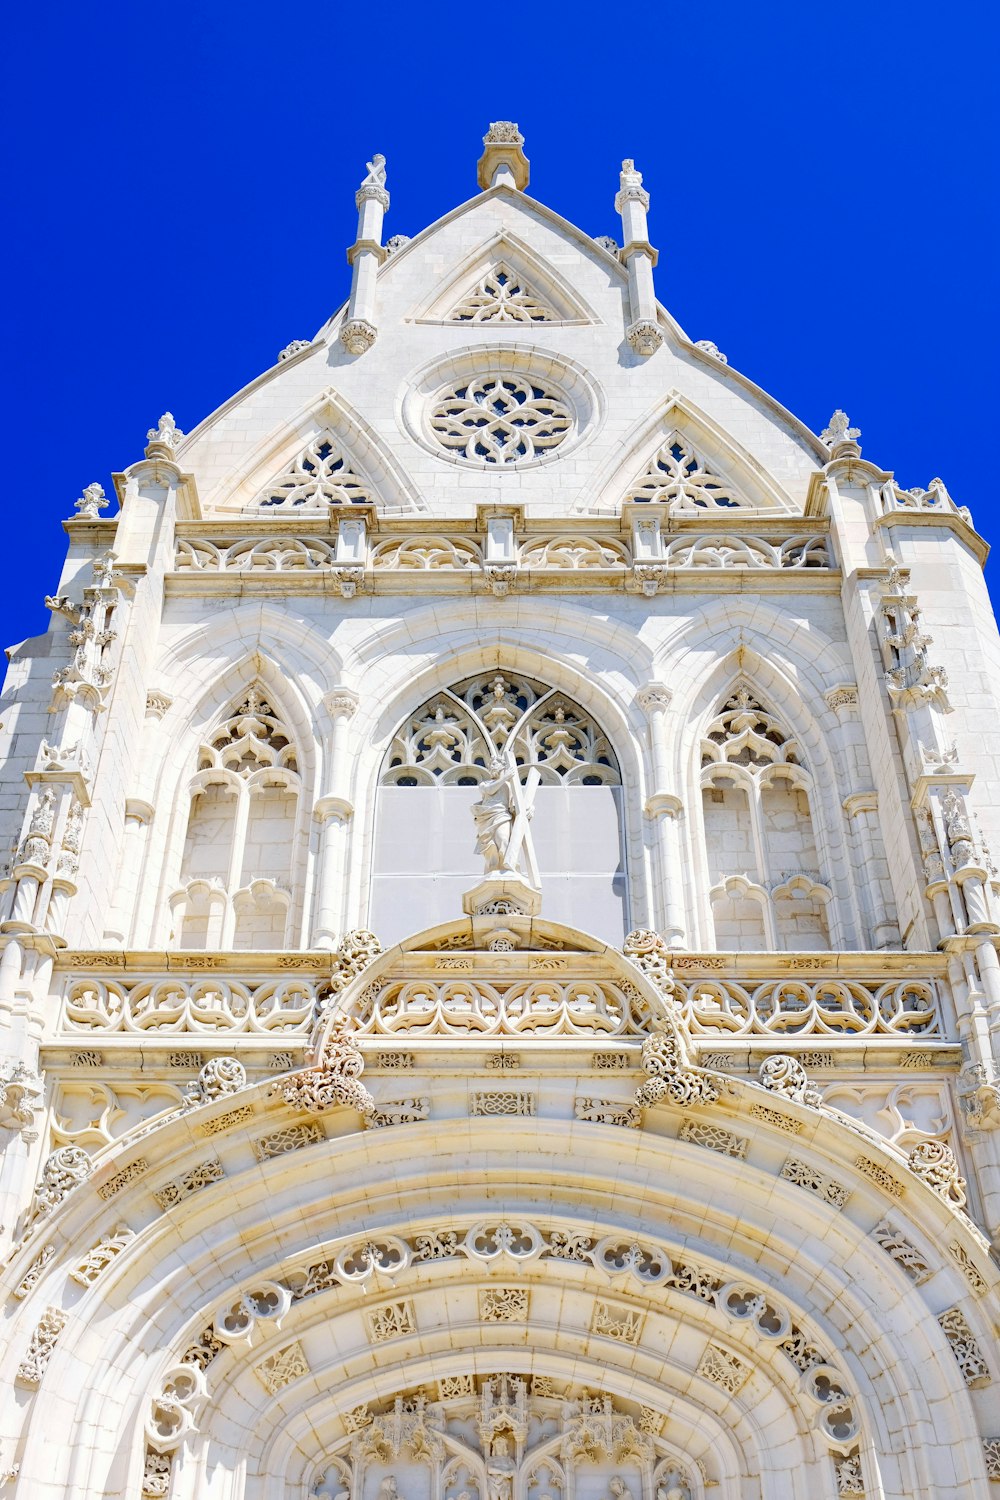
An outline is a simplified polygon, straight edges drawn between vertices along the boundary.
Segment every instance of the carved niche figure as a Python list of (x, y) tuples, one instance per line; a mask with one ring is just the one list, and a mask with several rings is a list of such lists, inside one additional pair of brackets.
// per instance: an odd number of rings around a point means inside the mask
[(491, 1452), (487, 1460), (488, 1500), (513, 1500), (513, 1490), (515, 1463), (510, 1451), (510, 1438), (502, 1433), (493, 1439)]
[(477, 834), (476, 850), (483, 857), (486, 875), (520, 877), (519, 859), (523, 858), (529, 881), (537, 887), (538, 873), (528, 825), (533, 812), (531, 803), (539, 777), (536, 769), (530, 770), (527, 784), (522, 787), (515, 758), (509, 753), (491, 758), (489, 778), (480, 783), (480, 797), (472, 809)]

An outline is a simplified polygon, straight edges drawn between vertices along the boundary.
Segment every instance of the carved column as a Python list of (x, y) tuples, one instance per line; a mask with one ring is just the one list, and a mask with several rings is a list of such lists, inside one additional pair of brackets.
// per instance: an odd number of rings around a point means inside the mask
[(668, 948), (681, 949), (686, 946), (686, 916), (683, 898), (679, 820), (684, 812), (681, 799), (663, 789), (669, 777), (666, 726), (666, 716), (672, 697), (671, 690), (661, 683), (651, 682), (640, 689), (635, 697), (648, 718), (651, 771), (651, 780), (655, 790), (645, 804), (645, 815), (653, 822), (660, 898), (659, 927)]
[(361, 355), (373, 345), (377, 337), (376, 314), (376, 283), (378, 270), (388, 254), (381, 242), (384, 215), (389, 207), (390, 199), (385, 187), (385, 158), (376, 154), (368, 165), (368, 174), (355, 195), (359, 217), (356, 242), (346, 253), (352, 268), (352, 282), (347, 317), (340, 334), (341, 343), (350, 354)]
[(127, 946), (131, 935), (135, 901), (148, 829), (155, 811), (149, 802), (138, 798), (128, 798), (125, 805), (124, 834), (116, 883), (115, 898), (103, 936), (105, 941)]
[(878, 865), (880, 844), (877, 794), (873, 791), (850, 795), (843, 803), (844, 810), (851, 822), (857, 838), (860, 856), (859, 878), (857, 882), (873, 947), (878, 950), (899, 947), (898, 925), (885, 903), (882, 883), (878, 875)]
[(347, 831), (353, 815), (353, 805), (347, 796), (349, 727), (359, 701), (357, 693), (348, 687), (339, 687), (330, 692), (324, 701), (333, 721), (328, 785), (334, 790), (319, 799), (314, 809), (314, 816), (320, 826), (317, 862), (318, 872), (314, 909), (312, 947), (333, 949), (339, 941), (346, 860)]
[(662, 345), (663, 337), (658, 325), (652, 273), (659, 256), (649, 242), (646, 217), (650, 201), (648, 193), (642, 188), (642, 174), (636, 171), (632, 159), (622, 161), (619, 191), (615, 199), (615, 209), (621, 215), (623, 228), (623, 246), (620, 256), (628, 271), (631, 320), (626, 332), (627, 341), (638, 355), (647, 356), (652, 354)]

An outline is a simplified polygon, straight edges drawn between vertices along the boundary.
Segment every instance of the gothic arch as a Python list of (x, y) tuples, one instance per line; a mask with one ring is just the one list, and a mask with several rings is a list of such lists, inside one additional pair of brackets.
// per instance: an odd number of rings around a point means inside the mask
[[(375, 502), (388, 511), (427, 510), (401, 467), (388, 450), (375, 429), (356, 410), (342, 393), (331, 388), (308, 400), (293, 417), (284, 421), (230, 469), (224, 485), (205, 497), (205, 514), (240, 514), (256, 505), (259, 495), (292, 466), (310, 444), (329, 435), (341, 451), (347, 464), (358, 476)], [(264, 508), (262, 518), (269, 514)]]
[[(194, 1427), (163, 1452), (181, 1451), (172, 1495), (277, 1500), (290, 1480), (308, 1486), (345, 1435), (344, 1416), (366, 1401), (377, 1411), (435, 1378), (533, 1375), (609, 1395), (637, 1422), (644, 1405), (664, 1414), (701, 1500), (696, 1458), (704, 1460), (720, 1500), (745, 1500), (747, 1482), (763, 1500), (777, 1500), (805, 1472), (821, 1497), (837, 1494), (834, 1464), (855, 1449), (871, 1489), (899, 1499), (928, 1485), (924, 1443), (947, 1442), (955, 1456), (954, 1499), (984, 1482), (971, 1398), (937, 1317), (959, 1303), (971, 1337), (989, 1346), (989, 1325), (944, 1245), (954, 1240), (990, 1283), (997, 1276), (969, 1224), (904, 1169), (891, 1152), (801, 1105), (781, 1100), (785, 1125), (761, 1117), (752, 1162), (740, 1162), (676, 1134), (688, 1112), (673, 1106), (648, 1111), (643, 1131), (552, 1119), (472, 1119), (449, 1131), (437, 1120), (366, 1132), (349, 1108), (329, 1110), (303, 1147), (253, 1162), (246, 1142), (316, 1124), (300, 1111), (278, 1104), (270, 1079), (111, 1147), (12, 1262), (7, 1274), (15, 1286), (46, 1239), (57, 1248), (14, 1314), (15, 1346), (62, 1293), (79, 1253), (124, 1222), (135, 1232), (81, 1299), (102, 1306), (100, 1333), (73, 1311), (50, 1356), (51, 1378), (78, 1395), (76, 1410), (54, 1433), (43, 1399), (36, 1398), (21, 1456), (23, 1484), (64, 1483), (83, 1500), (116, 1486), (140, 1494), (146, 1421), (168, 1371), (199, 1364), (189, 1351), (203, 1346), (205, 1381), (160, 1400), (167, 1426), (190, 1409)], [(932, 1272), (918, 1284), (868, 1233), (885, 1206), (871, 1172), (895, 1174), (902, 1191), (891, 1218)], [(790, 1149), (835, 1175), (845, 1195), (840, 1210), (781, 1175)], [(411, 1245), (452, 1225), (457, 1246), (380, 1272), (364, 1245)], [(151, 1195), (211, 1155), (223, 1174), (158, 1213)], [(698, 1116), (708, 1130), (743, 1130), (752, 1096), (747, 1087)], [(861, 1423), (856, 1437), (830, 1437), (827, 1390), (839, 1382)], [(524, 1319), (492, 1318), (480, 1295), (525, 1292)], [(552, 1232), (586, 1235), (588, 1248), (564, 1254)], [(95, 1445), (73, 1450), (67, 1434), (85, 1419)], [(373, 1318), (399, 1303), (409, 1308), (382, 1333)], [(410, 1159), (424, 1163), (420, 1194), (408, 1191)], [(307, 1265), (316, 1289), (285, 1302), (283, 1288), (302, 1288)], [(302, 1191), (322, 1181), (309, 1216), (301, 1215)], [(225, 1489), (208, 1488), (220, 1462), (231, 1473)], [(358, 976), (355, 994), (399, 960)], [(638, 1335), (610, 1331), (627, 1314)], [(400, 1088), (398, 1077), (382, 1076), (378, 1093)], [(438, 1107), (457, 1120), (447, 1087)], [(226, 1337), (204, 1343), (214, 1319)], [(648, 981), (633, 970), (636, 990), (650, 996)], [(501, 1223), (514, 1226), (513, 1240), (495, 1237)], [(787, 1120), (803, 1127), (790, 1146)], [(530, 1351), (517, 1330), (533, 1329)]]
[[(182, 888), (181, 869), (190, 795), (206, 776), (195, 769), (199, 747), (252, 692), (261, 691), (289, 731), (296, 761), (294, 781), (296, 808), (291, 838), (292, 863), (288, 872), (287, 913), (286, 935), (279, 946), (298, 941), (308, 908), (308, 849), (311, 837), (310, 814), (319, 767), (313, 718), (293, 684), (295, 680), (259, 650), (220, 671), (217, 658), (212, 664), (213, 674), (194, 707), (178, 705), (175, 715), (160, 726), (158, 768), (150, 768), (150, 803), (155, 815), (146, 849), (145, 876), (139, 887), (147, 896), (137, 907), (134, 927), (140, 938), (148, 929), (151, 942), (162, 941), (169, 930), (166, 913)], [(248, 900), (262, 900), (268, 895), (262, 886), (254, 893), (247, 885)], [(208, 773), (207, 781), (227, 779), (223, 771)], [(210, 946), (233, 946), (221, 940)], [(210, 900), (208, 888), (200, 894)]]
[(469, 252), (458, 266), (450, 268), (431, 293), (424, 297), (412, 316), (412, 321), (419, 323), (453, 322), (453, 309), (495, 265), (503, 263), (531, 284), (532, 290), (549, 302), (551, 317), (540, 327), (593, 324), (602, 321), (584, 301), (579, 292), (555, 266), (536, 251), (523, 237), (505, 228), (492, 234)]
[(744, 513), (790, 513), (798, 508), (776, 480), (722, 427), (688, 397), (674, 390), (648, 414), (638, 420), (623, 440), (620, 451), (597, 474), (582, 510), (617, 510), (635, 486), (663, 444), (675, 433), (707, 460), (720, 481), (740, 497)]

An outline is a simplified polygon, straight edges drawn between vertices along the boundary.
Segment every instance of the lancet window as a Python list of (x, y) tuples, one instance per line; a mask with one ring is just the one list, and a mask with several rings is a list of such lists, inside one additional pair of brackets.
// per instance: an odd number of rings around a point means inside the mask
[(550, 322), (558, 319), (558, 314), (526, 284), (524, 278), (511, 271), (505, 263), (501, 262), (483, 276), (474, 289), (463, 298), (451, 315), (451, 321), (474, 322)]
[(390, 740), (380, 778), (373, 888), (373, 923), (382, 936), (422, 925), (413, 916), (418, 911), (425, 926), (455, 917), (461, 910), (461, 895), (483, 877), (483, 865), (477, 857), (472, 807), (496, 757), (509, 757), (532, 798), (531, 840), (537, 860), (544, 915), (614, 937), (624, 925), (626, 892), (621, 822), (621, 774), (611, 742), (591, 715), (562, 691), (508, 670), (498, 669), (462, 681), (435, 694), (407, 717)]
[(812, 812), (812, 781), (794, 737), (745, 683), (730, 694), (705, 731), (702, 743), (703, 818), (715, 947), (724, 950), (816, 950), (830, 947), (828, 909), (832, 891), (822, 878)]
[(178, 886), (170, 898), (173, 945), (183, 949), (281, 949), (291, 941), (292, 864), (299, 833), (300, 782), (296, 751), (290, 735), (261, 686), (255, 686), (241, 699), (238, 707), (210, 733), (198, 750), (197, 767), (190, 783), (190, 805)]
[(285, 509), (300, 507), (320, 508), (329, 505), (341, 505), (371, 501), (373, 497), (363, 481), (351, 468), (343, 451), (330, 433), (316, 436), (288, 468), (255, 497), (254, 505), (261, 508), (279, 507)]
[(747, 506), (749, 502), (715, 472), (710, 464), (694, 448), (685, 436), (675, 431), (668, 437), (651, 460), (645, 472), (625, 497), (629, 501), (648, 502), (667, 505), (673, 513), (696, 513), (707, 510), (736, 509)]

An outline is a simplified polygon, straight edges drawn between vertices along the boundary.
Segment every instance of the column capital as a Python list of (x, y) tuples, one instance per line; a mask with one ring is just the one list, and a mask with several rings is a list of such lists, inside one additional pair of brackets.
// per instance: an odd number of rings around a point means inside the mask
[(348, 799), (333, 795), (327, 795), (317, 800), (313, 812), (314, 819), (319, 823), (324, 824), (332, 820), (345, 824), (353, 817), (354, 809), (353, 805)]
[(683, 802), (678, 796), (664, 792), (658, 792), (650, 796), (645, 803), (644, 811), (648, 817), (653, 818), (668, 817), (672, 819), (678, 819), (683, 813)]
[(673, 698), (673, 691), (665, 684), (655, 681), (650, 681), (638, 688), (635, 695), (636, 701), (644, 712), (650, 716), (657, 712), (661, 712), (668, 708)]
[(359, 695), (356, 691), (345, 685), (340, 685), (330, 690), (323, 698), (322, 702), (327, 711), (334, 720), (343, 719), (350, 720), (355, 714), (360, 700)]

